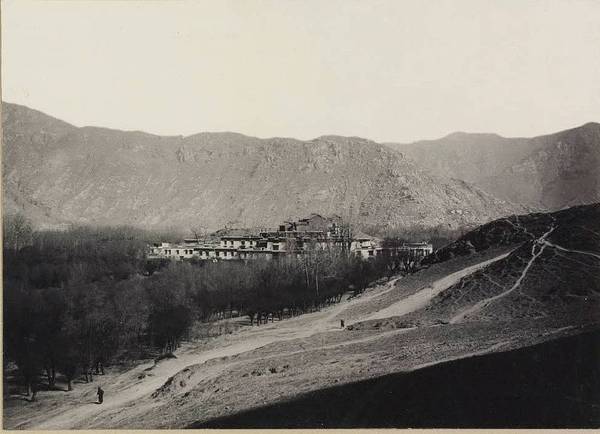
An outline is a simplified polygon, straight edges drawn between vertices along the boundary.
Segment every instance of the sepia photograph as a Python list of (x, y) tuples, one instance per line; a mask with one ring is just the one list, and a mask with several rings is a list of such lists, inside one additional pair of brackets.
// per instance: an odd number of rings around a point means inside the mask
[(600, 428), (600, 0), (1, 0), (1, 89), (3, 430), (443, 428), (526, 429)]

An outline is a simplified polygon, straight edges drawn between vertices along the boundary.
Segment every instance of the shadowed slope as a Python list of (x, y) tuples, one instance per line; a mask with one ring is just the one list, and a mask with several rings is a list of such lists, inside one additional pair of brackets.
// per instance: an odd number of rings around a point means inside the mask
[(585, 428), (600, 427), (600, 332), (596, 332), (559, 339), (522, 349), (459, 360), (441, 364), (406, 373), (395, 374), (309, 393), (293, 400), (192, 425), (191, 428), (351, 428), (362, 427), (403, 428), (407, 427), (420, 428), (448, 427), (455, 428)]

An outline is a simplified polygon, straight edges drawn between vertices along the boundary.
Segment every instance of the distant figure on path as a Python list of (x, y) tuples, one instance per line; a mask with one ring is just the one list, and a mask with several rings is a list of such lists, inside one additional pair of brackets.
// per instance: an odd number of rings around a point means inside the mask
[(340, 320), (341, 326), (341, 328), (344, 328), (345, 327), (345, 323), (343, 319)]
[(99, 386), (97, 390), (98, 399), (98, 403), (101, 404), (103, 403), (103, 397), (104, 393), (103, 389)]

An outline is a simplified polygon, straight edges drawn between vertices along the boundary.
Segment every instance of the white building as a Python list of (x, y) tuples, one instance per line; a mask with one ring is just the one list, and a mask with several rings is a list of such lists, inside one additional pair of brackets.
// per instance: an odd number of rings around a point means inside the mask
[(360, 233), (353, 236), (348, 225), (344, 225), (338, 216), (328, 219), (314, 213), (310, 217), (294, 222), (287, 222), (275, 230), (265, 230), (256, 234), (240, 231), (222, 235), (219, 240), (211, 243), (200, 241), (196, 239), (186, 239), (183, 244), (160, 243), (151, 247), (148, 257), (182, 260), (195, 258), (201, 260), (223, 260), (265, 258), (270, 259), (277, 256), (291, 254), (301, 255), (308, 250), (333, 248), (345, 250), (364, 259), (374, 258), (380, 256), (400, 256), (421, 259), (434, 251), (432, 245), (426, 242), (405, 244), (398, 246), (385, 246), (381, 239)]

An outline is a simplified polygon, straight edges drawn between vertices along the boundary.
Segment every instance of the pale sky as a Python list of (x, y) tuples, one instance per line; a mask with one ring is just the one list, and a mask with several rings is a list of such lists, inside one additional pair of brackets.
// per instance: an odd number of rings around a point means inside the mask
[(505, 0), (401, 1), (345, 0), (285, 1), (58, 1), (2, 0), (2, 99), (34, 108), (79, 126), (93, 125), (171, 135), (186, 135), (204, 131), (233, 131), (261, 137), (283, 136), (309, 139), (326, 134), (360, 136), (379, 141), (406, 141), (440, 137), (454, 131), (493, 132), (508, 136), (534, 136), (600, 120), (600, 1)]

